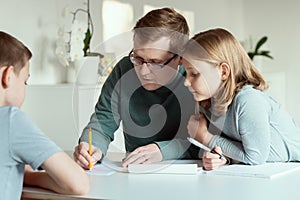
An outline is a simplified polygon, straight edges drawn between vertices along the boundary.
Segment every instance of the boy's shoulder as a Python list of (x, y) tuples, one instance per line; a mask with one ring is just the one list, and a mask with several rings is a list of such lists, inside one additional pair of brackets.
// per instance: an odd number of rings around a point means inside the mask
[(0, 109), (0, 116), (1, 138), (1, 142), (0, 151), (2, 152), (1, 156), (1, 160), (11, 160), (11, 148), (15, 146), (13, 145), (12, 145), (21, 134), (22, 136), (22, 131), (24, 131), (24, 127), (23, 124), (27, 126), (30, 124), (28, 120), (23, 120), (27, 118), (26, 117), (22, 111), (17, 107), (11, 106), (1, 106)]
[(38, 128), (34, 122), (22, 111), (17, 107), (13, 106), (2, 106), (4, 107), (0, 107), (0, 127), (4, 127), (11, 132), (18, 132), (16, 133), (23, 132), (19, 130), (38, 130)]
[(22, 111), (18, 108), (14, 106), (1, 106), (0, 109), (0, 115), (1, 121), (5, 119), (6, 117), (6, 119), (10, 119), (12, 116), (17, 115), (22, 113)]
[(4, 119), (10, 120), (16, 117), (25, 117), (25, 113), (18, 108), (19, 107), (11, 106), (1, 106), (0, 109), (0, 116), (1, 120), (6, 120)]

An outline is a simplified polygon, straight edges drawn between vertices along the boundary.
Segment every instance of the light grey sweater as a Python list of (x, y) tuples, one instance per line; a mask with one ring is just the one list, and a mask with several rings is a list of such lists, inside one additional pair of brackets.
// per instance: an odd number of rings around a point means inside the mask
[[(244, 163), (253, 165), (268, 162), (300, 161), (300, 129), (299, 127), (292, 118), (279, 104), (265, 93), (255, 89), (252, 86), (248, 85), (242, 88), (236, 95), (225, 116), (219, 117), (213, 114), (208, 110), (201, 110), (210, 121), (209, 130), (211, 133), (215, 134), (209, 144), (210, 147), (220, 146), (225, 155), (233, 159)], [(220, 136), (221, 132), (224, 133)]]

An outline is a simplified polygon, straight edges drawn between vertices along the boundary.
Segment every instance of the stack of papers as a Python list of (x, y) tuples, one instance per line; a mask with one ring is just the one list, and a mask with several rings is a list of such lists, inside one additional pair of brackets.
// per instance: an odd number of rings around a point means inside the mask
[(170, 161), (164, 161), (159, 163), (153, 164), (132, 164), (128, 166), (128, 172), (131, 173), (141, 173), (162, 174), (197, 174), (198, 172), (199, 165), (198, 161), (194, 160), (172, 160)]
[(86, 170), (87, 173), (91, 175), (111, 175), (117, 172), (127, 172), (127, 169), (122, 167), (121, 164), (121, 162), (113, 161), (111, 161), (107, 159), (103, 159), (101, 164), (98, 164), (94, 166), (92, 170)]
[(250, 166), (252, 165), (246, 165), (236, 164), (224, 166), (220, 168), (215, 170), (209, 171), (202, 170), (202, 173), (206, 174), (217, 175), (225, 175), (234, 176), (251, 177), (262, 178), (266, 178), (270, 179), (278, 176), (293, 172), (299, 170), (300, 170), (300, 163), (292, 162), (288, 162), (290, 163), (268, 163), (260, 165)]
[(127, 167), (129, 168), (124, 168), (121, 166), (121, 162), (111, 161), (107, 159), (103, 159), (102, 163), (100, 164), (95, 165), (93, 169), (91, 170), (86, 170), (87, 173), (93, 175), (109, 175), (113, 174), (117, 172), (130, 173), (137, 173), (142, 174), (140, 173), (147, 174), (145, 173), (152, 174), (196, 174), (198, 173), (199, 165), (199, 161), (193, 160), (173, 160), (163, 161), (159, 163), (151, 164), (131, 164)]
[(283, 163), (268, 163), (261, 165), (256, 165), (254, 166), (238, 164), (228, 165), (215, 170), (207, 171), (202, 169), (201, 161), (197, 160), (175, 160), (163, 161), (159, 163), (153, 164), (132, 164), (127, 167), (129, 168), (123, 168), (120, 161), (111, 161), (107, 159), (103, 159), (102, 163), (95, 165), (93, 169), (85, 171), (89, 174), (96, 175), (111, 175), (117, 172), (127, 173), (144, 174), (199, 174), (216, 175), (239, 176), (244, 177), (267, 178), (271, 179), (278, 176), (300, 170), (300, 163), (293, 162)]

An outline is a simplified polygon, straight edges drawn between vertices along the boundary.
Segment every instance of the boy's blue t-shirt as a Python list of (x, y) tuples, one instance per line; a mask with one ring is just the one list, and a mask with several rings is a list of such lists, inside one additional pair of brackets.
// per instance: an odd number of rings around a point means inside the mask
[(16, 199), (20, 199), (23, 184), (24, 168), (25, 164), (29, 164), (34, 169), (36, 169), (53, 154), (61, 150), (57, 145), (46, 136), (42, 132), (25, 114), (16, 107), (6, 106), (8, 107), (0, 107), (0, 131), (1, 135), (0, 146), (0, 192), (3, 199), (8, 199), (12, 200)]

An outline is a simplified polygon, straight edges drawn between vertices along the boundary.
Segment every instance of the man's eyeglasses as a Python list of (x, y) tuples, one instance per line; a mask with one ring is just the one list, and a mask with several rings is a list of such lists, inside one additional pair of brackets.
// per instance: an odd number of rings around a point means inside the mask
[(147, 64), (147, 65), (149, 69), (154, 71), (156, 70), (160, 70), (167, 65), (174, 59), (179, 56), (176, 54), (175, 54), (169, 59), (165, 62), (163, 63), (157, 63), (147, 62), (139, 58), (135, 57), (134, 52), (132, 49), (130, 53), (129, 54), (130, 61), (134, 64), (134, 65), (139, 66), (143, 65), (144, 63)]

